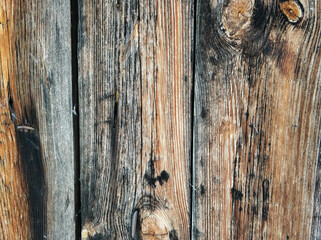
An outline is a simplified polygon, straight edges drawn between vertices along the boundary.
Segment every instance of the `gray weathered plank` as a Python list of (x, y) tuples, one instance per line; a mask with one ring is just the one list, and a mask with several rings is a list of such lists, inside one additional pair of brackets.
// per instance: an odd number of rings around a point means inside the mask
[(194, 185), (199, 191), (194, 191), (193, 200), (193, 239), (308, 239), (317, 239), (320, 234), (320, 214), (318, 205), (320, 193), (320, 171), (317, 165), (320, 137), (321, 98), (320, 93), (321, 82), (320, 75), (320, 53), (321, 2), (316, 0), (262, 1), (233, 0), (227, 1), (206, 0), (198, 2), (196, 44), (195, 110), (194, 139)]
[[(16, 178), (18, 185), (22, 185), (22, 189), (8, 187), (0, 194), (10, 196), (10, 191), (14, 191), (16, 197), (12, 199), (1, 197), (2, 204), (1, 219), (6, 219), (1, 223), (0, 234), (0, 239), (74, 239), (75, 235), (74, 198), (74, 162), (71, 85), (71, 64), (70, 9), (69, 2), (60, 0), (52, 1), (47, 0), (41, 1), (32, 0), (28, 1), (14, 0), (10, 1), (0, 0), (1, 18), (7, 17), (0, 27), (2, 36), (1, 45), (2, 50), (1, 55), (2, 67), (8, 67), (8, 69), (2, 72), (2, 97), (1, 112), (5, 112), (5, 118), (2, 124), (7, 123), (9, 127), (5, 130), (11, 133), (10, 141), (3, 143), (7, 149), (11, 148), (10, 152), (1, 152), (1, 158), (5, 167), (0, 169), (5, 172), (6, 166), (15, 166), (19, 170), (14, 170), (5, 177), (1, 174), (2, 182), (8, 183), (9, 179)], [(14, 217), (17, 212), (22, 212), (21, 220)], [(6, 50), (8, 55), (4, 59), (2, 55)], [(12, 206), (9, 211), (6, 206)], [(23, 180), (23, 185), (18, 182)], [(12, 228), (8, 226), (12, 223)]]
[(82, 239), (129, 239), (133, 238), (150, 239), (189, 239), (189, 196), (191, 137), (192, 48), (193, 30), (193, 1), (101, 1), (82, 1), (79, 7), (80, 11), (79, 56), (80, 131)]

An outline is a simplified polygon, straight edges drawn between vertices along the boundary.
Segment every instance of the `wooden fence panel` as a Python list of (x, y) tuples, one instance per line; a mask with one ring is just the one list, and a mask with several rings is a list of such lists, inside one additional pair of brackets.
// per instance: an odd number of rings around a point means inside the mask
[(188, 239), (190, 218), (189, 213), (190, 195), (189, 191), (191, 150), (191, 109), (192, 75), (193, 7), (192, 1), (101, 1), (88, 1), (80, 2), (79, 11), (79, 77), (81, 188), (82, 239), (139, 239)]
[(60, 0), (54, 1), (46, 0), (42, 1), (0, 0), (0, 16), (1, 60), (1, 103), (0, 107), (1, 117), (0, 125), (1, 135), (0, 154), (1, 158), (0, 179), (0, 213), (1, 217), (0, 234), (0, 239), (74, 239), (75, 235), (74, 192), (74, 163), (71, 85), (71, 64), (70, 9), (69, 2)]
[(320, 239), (320, 160), (318, 154), (320, 143), (320, 96), (321, 79), (320, 74), (320, 66), (321, 2), (316, 0), (262, 1), (233, 0), (227, 1), (205, 0), (198, 2), (197, 13), (194, 141), (194, 185), (199, 191), (194, 191), (193, 200), (193, 239), (309, 239)]
[[(321, 239), (321, 233), (321, 133), (321, 2), (317, 0), (204, 0), (200, 1), (186, 0), (70, 1), (54, 0), (0, 0), (0, 239), (78, 239), (120, 239)], [(196, 55), (194, 72), (194, 50)], [(78, 213), (82, 221), (77, 222)]]

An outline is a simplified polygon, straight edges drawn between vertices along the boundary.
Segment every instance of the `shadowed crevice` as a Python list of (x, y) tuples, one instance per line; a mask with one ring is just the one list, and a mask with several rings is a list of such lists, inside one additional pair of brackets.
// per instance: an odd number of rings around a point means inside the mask
[(72, 67), (72, 92), (73, 114), (73, 125), (74, 147), (74, 177), (75, 191), (74, 195), (75, 207), (75, 232), (76, 239), (80, 239), (81, 235), (81, 196), (80, 173), (80, 153), (79, 122), (79, 110), (78, 75), (78, 40), (79, 18), (79, 9), (78, 0), (70, 0), (71, 14), (71, 49), (72, 57), (71, 55)]

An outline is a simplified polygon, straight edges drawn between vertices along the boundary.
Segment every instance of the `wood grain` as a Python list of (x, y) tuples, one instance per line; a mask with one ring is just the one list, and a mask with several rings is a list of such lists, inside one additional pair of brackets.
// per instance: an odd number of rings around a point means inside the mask
[(194, 185), (202, 191), (195, 191), (193, 197), (193, 239), (309, 239), (320, 239), (320, 164), (318, 158), (320, 143), (320, 120), (321, 114), (320, 99), (320, 64), (320, 51), (321, 1), (296, 1), (251, 1), (237, 0), (225, 1), (207, 0), (198, 3), (197, 15), (194, 143)]
[[(90, 239), (321, 239), (321, 233), (321, 63), (321, 2), (317, 0), (211, 0), (197, 1), (197, 11), (194, 15), (194, 1), (158, 0), (74, 1), (0, 0), (0, 239), (77, 239), (76, 206), (81, 200), (81, 239)], [(79, 117), (81, 199), (77, 199), (77, 137), (77, 113)], [(195, 87), (193, 82), (194, 74), (194, 34), (196, 41)], [(71, 22), (71, 11), (76, 12), (80, 23)], [(79, 106), (74, 106), (74, 98), (79, 92)], [(72, 81), (72, 67), (74, 76), (80, 82)], [(194, 32), (195, 16), (197, 24)]]
[(14, 88), (15, 78), (15, 57), (14, 32), (13, 9), (14, 1), (0, 1), (0, 77), (0, 165), (0, 214), (1, 218), (0, 225), (0, 239), (31, 239), (31, 228), (29, 218), (29, 206), (27, 197), (28, 195), (27, 187), (24, 181), (22, 168), (18, 153), (18, 148), (16, 138), (15, 126), (13, 124), (10, 112), (10, 88)]
[(1, 137), (1, 172), (2, 186), (6, 186), (1, 192), (1, 219), (6, 218), (1, 222), (0, 239), (73, 239), (75, 235), (74, 190), (74, 163), (71, 85), (71, 66), (70, 11), (69, 4), (64, 1), (24, 1), (16, 0), (12, 1), (0, 0), (1, 10), (1, 61), (2, 65), (1, 100), (1, 128), (3, 133)]
[(314, 194), (313, 216), (312, 220), (311, 233), (311, 239), (320, 239), (321, 237), (321, 157), (320, 144), (319, 146), (319, 155), (317, 165), (316, 176), (316, 180)]
[(192, 46), (193, 36), (193, 6), (191, 1), (98, 1), (94, 4), (90, 1), (83, 1), (80, 5), (79, 62), (80, 123), (81, 175), (82, 205), (82, 239), (189, 239), (189, 221), (191, 140)]

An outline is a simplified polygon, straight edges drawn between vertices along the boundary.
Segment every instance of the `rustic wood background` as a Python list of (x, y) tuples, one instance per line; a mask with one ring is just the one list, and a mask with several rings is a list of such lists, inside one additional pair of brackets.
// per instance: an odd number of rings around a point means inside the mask
[(321, 239), (321, 0), (81, 0), (0, 0), (0, 239), (77, 239), (88, 240), (111, 239), (302, 239)]

